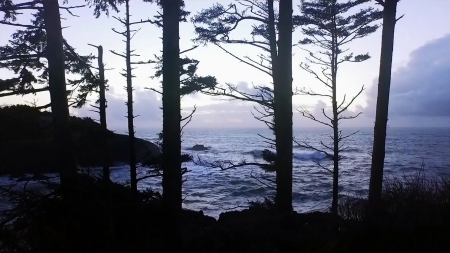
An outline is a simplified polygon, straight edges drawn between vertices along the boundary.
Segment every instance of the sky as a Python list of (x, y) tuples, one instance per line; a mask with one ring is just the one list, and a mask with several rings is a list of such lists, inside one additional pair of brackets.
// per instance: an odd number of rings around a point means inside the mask
[[(397, 16), (404, 15), (396, 27), (393, 61), (393, 69), (388, 126), (393, 127), (450, 127), (450, 46), (450, 0), (403, 0), (399, 2)], [(125, 46), (122, 38), (110, 29), (122, 30), (121, 24), (112, 17), (124, 17), (124, 11), (97, 18), (93, 17), (93, 10), (86, 7), (72, 11), (79, 17), (74, 17), (62, 11), (63, 36), (81, 54), (95, 54), (97, 50), (87, 44), (103, 45), (105, 53), (104, 61), (108, 70), (105, 77), (109, 80), (110, 90), (107, 96), (108, 102), (107, 117), (109, 129), (117, 130), (126, 128), (125, 79), (120, 74), (125, 66), (124, 60), (108, 51), (124, 52)], [(361, 63), (347, 63), (341, 66), (338, 73), (338, 95), (340, 100), (345, 94), (349, 97), (357, 93), (363, 85), (365, 89), (350, 109), (349, 115), (363, 112), (358, 118), (350, 121), (343, 122), (343, 126), (361, 127), (372, 127), (374, 123), (381, 42), (381, 29), (367, 37), (350, 43), (347, 47), (356, 54), (369, 52), (371, 59)], [(182, 113), (187, 113), (196, 105), (197, 109), (189, 128), (202, 128), (265, 127), (251, 117), (255, 104), (231, 101), (196, 94), (182, 98)], [(206, 45), (191, 51), (187, 55), (200, 61), (198, 74), (215, 76), (220, 84), (231, 83), (237, 85), (242, 89), (250, 89), (254, 85), (269, 85), (271, 80), (269, 76), (238, 61), (213, 45)], [(135, 115), (139, 115), (135, 120), (136, 129), (161, 128), (162, 123), (161, 102), (159, 94), (145, 88), (159, 88), (161, 80), (150, 78), (154, 73), (154, 65), (140, 65), (133, 73)], [(162, 31), (150, 23), (134, 27), (139, 30), (132, 42), (132, 46), (140, 56), (133, 59), (135, 61), (151, 59), (162, 50)], [(324, 107), (329, 112), (330, 101), (306, 96), (294, 96), (293, 101), (294, 127), (318, 127), (317, 123), (303, 117), (297, 110), (303, 108), (309, 109), (313, 113), (320, 113)], [(306, 53), (297, 45), (293, 50), (293, 86), (322, 91), (321, 84), (310, 75), (300, 68), (299, 64), (306, 61)], [(132, 21), (150, 18), (160, 10), (156, 5), (132, 0), (130, 7)], [(0, 98), (0, 105), (36, 102), (43, 105), (49, 101), (49, 94), (34, 96)], [(213, 1), (209, 0), (185, 0), (187, 10), (193, 15), (217, 2), (226, 5), (234, 1), (228, 0)], [(180, 31), (180, 50), (188, 49), (193, 45), (194, 27), (191, 23), (182, 23)], [(247, 46), (230, 45), (225, 48), (240, 56), (255, 57), (259, 52)], [(0, 24), (0, 44), (4, 45), (16, 28)], [(71, 113), (78, 116), (88, 116), (98, 120), (98, 116), (88, 105), (80, 109), (71, 109)], [(244, 26), (232, 34), (233, 38), (248, 38), (251, 23), (243, 23)], [(0, 69), (0, 78), (12, 77), (12, 72)], [(298, 29), (293, 35), (294, 44), (302, 38), (302, 33)], [(26, 12), (18, 21), (25, 23), (31, 18)], [(70, 0), (68, 5), (79, 5), (85, 2), (80, 0)], [(90, 105), (95, 101), (97, 97), (92, 97)], [(379, 8), (374, 1), (371, 6)], [(295, 12), (299, 13), (298, 7), (294, 6)], [(296, 6), (301, 1), (293, 1)], [(314, 51), (318, 49), (308, 48)]]

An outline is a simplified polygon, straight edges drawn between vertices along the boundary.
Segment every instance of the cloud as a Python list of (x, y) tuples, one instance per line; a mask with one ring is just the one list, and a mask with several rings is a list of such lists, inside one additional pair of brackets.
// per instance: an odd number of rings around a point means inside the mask
[[(134, 95), (133, 100), (134, 116), (138, 116), (134, 120), (136, 128), (160, 127), (162, 123), (162, 113), (160, 109), (161, 103), (156, 94), (156, 93), (148, 90), (136, 89), (133, 95)], [(107, 102), (107, 120), (108, 128), (113, 129), (118, 129), (122, 130), (127, 128), (127, 118), (125, 117), (127, 114), (126, 97), (115, 94), (113, 89), (110, 89), (106, 96)], [(98, 113), (90, 111), (94, 108), (86, 106), (80, 109), (76, 109), (71, 112), (81, 117), (90, 117), (97, 120), (99, 117)]]
[[(390, 95), (389, 126), (450, 126), (450, 56), (450, 35), (438, 39), (430, 42), (412, 52), (409, 61), (406, 66), (399, 68), (393, 72)], [(253, 118), (252, 113), (256, 104), (248, 102), (236, 101), (218, 101), (223, 98), (210, 98), (211, 104), (199, 106), (189, 126), (198, 128), (261, 127), (266, 126)], [(152, 127), (161, 128), (162, 122), (161, 102), (153, 91), (141, 90), (135, 90), (134, 97), (135, 115), (140, 115), (135, 120), (136, 128), (143, 128)], [(367, 91), (367, 106), (355, 105), (355, 110), (346, 112), (343, 116), (351, 116), (363, 110), (363, 114), (356, 119), (344, 121), (342, 126), (373, 126), (376, 104), (377, 88), (376, 82)], [(126, 129), (126, 98), (110, 92), (108, 96), (108, 126), (113, 129)], [(294, 127), (314, 127), (320, 125), (304, 117), (294, 108), (293, 117)], [(321, 120), (327, 120), (322, 114), (322, 107), (329, 115), (330, 109), (323, 101), (318, 100), (315, 105), (307, 108)], [(254, 94), (255, 90), (247, 82), (239, 82), (236, 87), (250, 94)], [(88, 116), (98, 119), (98, 115), (84, 108), (74, 112), (81, 116)], [(189, 113), (192, 108), (184, 108), (183, 115)], [(199, 95), (191, 97), (191, 99), (199, 99)]]
[[(254, 118), (252, 114), (259, 115), (255, 109), (255, 105), (259, 109), (259, 105), (255, 103), (236, 100), (228, 101), (220, 100), (214, 100), (209, 104), (198, 106), (192, 120), (187, 127), (190, 128), (243, 128), (266, 127), (264, 123), (260, 122)], [(160, 110), (161, 102), (156, 93), (148, 90), (138, 89), (134, 91), (134, 115), (139, 115), (134, 121), (136, 129), (155, 128), (162, 129), (162, 111)], [(127, 118), (125, 117), (127, 112), (126, 99), (125, 95), (117, 95), (112, 88), (107, 95), (108, 106), (107, 111), (107, 120), (108, 128), (115, 130), (123, 131), (127, 129)], [(313, 127), (322, 125), (304, 117), (296, 110), (301, 108), (295, 106), (293, 114), (294, 127)], [(326, 120), (322, 114), (322, 108), (326, 109), (327, 114), (331, 115), (329, 107), (323, 102), (319, 100), (315, 106), (308, 108), (315, 115), (322, 120)], [(90, 117), (97, 120), (99, 117), (98, 113), (92, 112), (90, 107), (85, 107), (71, 111), (78, 116), (83, 117)], [(239, 89), (253, 95), (256, 91), (243, 81), (237, 84)], [(183, 117), (187, 116), (192, 110), (192, 107), (185, 107), (181, 109)]]
[[(450, 116), (450, 34), (438, 39), (432, 41), (417, 49), (410, 54), (410, 59), (407, 65), (396, 70), (392, 75), (390, 95), (389, 113), (390, 119), (397, 120), (407, 117), (417, 119), (421, 117), (429, 120), (441, 118), (446, 122), (450, 122), (446, 118)], [(376, 80), (374, 85), (368, 90), (368, 105), (365, 109), (366, 114), (373, 117), (375, 113), (377, 90)]]

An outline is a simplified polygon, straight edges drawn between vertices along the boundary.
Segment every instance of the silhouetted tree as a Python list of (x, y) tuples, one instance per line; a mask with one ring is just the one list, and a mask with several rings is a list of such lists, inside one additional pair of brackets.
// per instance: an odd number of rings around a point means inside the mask
[(101, 139), (102, 145), (103, 167), (103, 179), (109, 182), (110, 178), (109, 162), (108, 141), (108, 133), (106, 117), (106, 109), (107, 105), (106, 96), (107, 82), (105, 79), (105, 70), (103, 62), (103, 48), (101, 45), (97, 46), (90, 44), (89, 45), (97, 48), (98, 52), (98, 76), (99, 98), (98, 100), (99, 106), (93, 106), (99, 110), (100, 123), (102, 130), (102, 135)]
[(292, 123), (292, 97), (293, 93), (292, 88), (292, 45), (293, 15), (292, 0), (280, 0), (279, 7), (279, 23), (278, 27), (279, 31), (278, 50), (278, 66), (279, 84), (274, 86), (274, 95), (275, 109), (274, 107), (275, 132), (280, 140), (276, 143), (277, 157), (276, 163), (277, 169), (277, 188), (275, 202), (281, 211), (288, 211), (292, 209), (292, 168), (293, 144), (292, 140), (293, 136)]
[[(98, 78), (91, 73), (89, 63), (93, 56), (81, 56), (75, 53), (74, 49), (63, 39), (60, 15), (60, 9), (67, 10), (69, 14), (73, 15), (70, 10), (81, 6), (60, 6), (57, 1), (36, 1), (14, 4), (10, 1), (2, 1), (0, 8), (5, 14), (2, 24), (27, 28), (23, 30), (18, 30), (12, 37), (13, 39), (10, 44), (1, 48), (0, 67), (4, 67), (21, 74), (17, 77), (2, 82), (3, 86), (0, 91), (10, 91), (2, 94), (3, 96), (14, 95), (22, 95), (50, 90), (51, 103), (38, 108), (51, 107), (55, 132), (55, 139), (60, 147), (59, 153), (62, 186), (72, 184), (77, 172), (77, 166), (73, 151), (73, 139), (69, 126), (69, 101), (67, 96), (71, 97), (78, 91), (76, 98), (71, 101), (70, 105), (80, 107), (86, 103), (88, 94), (97, 89)], [(32, 24), (28, 25), (17, 23), (16, 15), (20, 14), (19, 10), (28, 10), (38, 10), (33, 15)], [(81, 78), (67, 81), (74, 89), (67, 91), (65, 72), (80, 74)], [(47, 83), (48, 87), (35, 89), (32, 83)], [(45, 58), (47, 63), (41, 62), (39, 58)]]
[(398, 19), (396, 19), (396, 12), (398, 0), (376, 0), (376, 2), (383, 6), (382, 46), (381, 51), (378, 85), (378, 90), (376, 112), (373, 149), (372, 158), (371, 173), (369, 191), (369, 203), (372, 208), (376, 208), (376, 203), (380, 201), (382, 192), (383, 171), (385, 155), (386, 135), (386, 131), (388, 118), (389, 98), (391, 78), (392, 62), (394, 40), (395, 26)]
[[(5, 19), (0, 24), (14, 26), (23, 28), (22, 30), (18, 30), (11, 35), (11, 39), (8, 45), (0, 47), (0, 68), (5, 68), (11, 70), (19, 76), (4, 80), (0, 80), (0, 97), (33, 94), (49, 90), (48, 83), (49, 74), (48, 65), (48, 61), (41, 61), (46, 58), (47, 35), (44, 25), (43, 12), (43, 8), (40, 1), (36, 1), (9, 5), (5, 5), (5, 0), (0, 8), (5, 14)], [(89, 70), (90, 61), (94, 58), (91, 56), (82, 56), (76, 53), (66, 40), (63, 39), (64, 65), (66, 73), (81, 76), (77, 79), (68, 79), (66, 84), (70, 85), (71, 89), (67, 89), (67, 93), (69, 101), (69, 105), (76, 107), (82, 107), (86, 102), (87, 96), (96, 89), (95, 83), (95, 78)], [(25, 10), (26, 9), (38, 11), (32, 14), (33, 19), (30, 24), (22, 24), (17, 22), (17, 15), (22, 14), (16, 11)], [(59, 6), (58, 8), (68, 10), (81, 6)], [(51, 103), (37, 107), (41, 109), (49, 108)], [(41, 87), (34, 87), (37, 85)]]
[[(216, 78), (212, 76), (199, 76), (197, 73), (199, 61), (183, 55), (196, 49), (199, 46), (193, 46), (193, 47), (183, 50), (179, 53), (180, 57), (179, 65), (180, 64), (179, 72), (180, 78), (180, 99), (187, 95), (202, 91), (214, 89), (217, 84)], [(162, 130), (158, 135), (158, 140), (157, 145), (159, 146), (161, 153), (158, 157), (145, 161), (144, 165), (153, 169), (149, 171), (148, 175), (138, 178), (138, 181), (146, 178), (153, 177), (162, 176), (162, 156), (163, 134)], [(155, 59), (148, 62), (156, 65), (155, 67), (156, 71), (152, 78), (161, 78), (163, 75), (163, 56), (154, 55)], [(189, 124), (196, 110), (195, 104), (193, 110), (185, 116), (180, 115), (180, 121), (181, 125), (180, 132), (180, 137), (182, 137), (184, 128)], [(153, 20), (140, 21), (151, 23), (162, 29), (163, 27), (162, 15), (155, 15)], [(184, 1), (181, 1), (179, 19), (180, 22), (187, 22), (186, 18), (190, 13), (184, 10)], [(181, 164), (188, 162), (193, 160), (192, 156), (187, 154), (181, 154)], [(149, 89), (161, 95), (163, 95), (162, 91), (151, 87)], [(182, 167), (181, 170), (182, 175), (188, 172), (187, 167)], [(161, 3), (159, 0), (158, 4), (161, 8)]]
[(162, 99), (163, 107), (163, 152), (162, 156), (163, 174), (162, 184), (163, 188), (163, 208), (166, 215), (166, 222), (167, 226), (165, 230), (165, 252), (181, 252), (182, 241), (181, 234), (182, 189), (181, 161), (180, 112), (180, 95), (179, 54), (180, 50), (179, 43), (179, 28), (180, 0), (161, 0), (163, 12), (162, 18), (163, 22), (163, 63), (162, 67), (163, 75), (163, 95)]
[(129, 155), (130, 177), (130, 183), (132, 195), (132, 199), (135, 200), (137, 195), (137, 180), (136, 163), (135, 140), (134, 120), (133, 109), (133, 91), (132, 78), (134, 77), (132, 74), (131, 57), (136, 54), (132, 54), (131, 46), (131, 42), (132, 34), (136, 30), (131, 30), (130, 14), (129, 5), (129, 1), (125, 0), (125, 17), (124, 19), (113, 17), (125, 26), (125, 32), (118, 32), (113, 28), (112, 30), (116, 33), (121, 35), (125, 37), (126, 48), (123, 54), (118, 53), (112, 50), (110, 51), (114, 54), (120, 56), (126, 60), (126, 64), (125, 73), (121, 73), (126, 79), (127, 103), (126, 101), (127, 109), (128, 128), (129, 142), (129, 148), (130, 152)]
[(55, 136), (60, 148), (59, 161), (61, 167), (60, 178), (62, 187), (73, 185), (77, 174), (77, 164), (73, 152), (73, 137), (70, 130), (69, 121), (69, 113), (66, 87), (65, 70), (64, 65), (65, 65), (63, 49), (63, 42), (61, 22), (59, 9), (59, 5), (57, 0), (42, 1), (43, 9), (44, 25), (46, 30), (47, 42), (46, 52), (48, 63), (49, 86), (53, 124), (55, 131)]
[[(235, 85), (228, 84), (214, 92), (208, 92), (207, 94), (218, 96), (225, 96), (235, 99), (254, 102), (261, 106), (262, 110), (256, 109), (260, 115), (254, 115), (256, 119), (265, 123), (270, 129), (274, 131), (275, 139), (262, 136), (276, 152), (275, 153), (268, 149), (264, 150), (263, 155), (268, 164), (250, 163), (243, 162), (236, 165), (227, 160), (228, 168), (232, 168), (249, 165), (257, 165), (266, 170), (276, 171), (277, 175), (276, 184), (277, 191), (276, 196), (277, 206), (282, 210), (290, 210), (292, 206), (292, 147), (292, 127), (292, 74), (288, 77), (280, 76), (279, 71), (289, 71), (283, 70), (284, 64), (290, 65), (285, 55), (286, 51), (280, 48), (285, 46), (289, 39), (284, 31), (281, 27), (277, 12), (274, 8), (274, 0), (262, 1), (246, 0), (248, 1), (238, 1), (226, 7), (220, 4), (215, 5), (198, 13), (192, 20), (196, 26), (197, 42), (214, 44), (233, 57), (246, 64), (255, 68), (271, 77), (274, 88), (260, 86), (255, 87), (256, 91), (254, 94), (239, 91)], [(263, 51), (258, 60), (247, 57), (240, 57), (225, 49), (221, 44), (237, 44), (253, 46)], [(250, 20), (254, 22), (251, 33), (251, 39), (231, 39), (229, 34), (238, 27), (242, 26), (242, 22)], [(296, 28), (295, 18), (290, 26), (286, 21), (283, 22), (291, 28), (290, 33)], [(283, 42), (277, 44), (277, 37), (284, 35), (284, 38), (278, 38)], [(283, 4), (289, 5), (289, 0), (287, 3), (280, 1), (280, 11)], [(284, 56), (279, 56), (281, 50)], [(282, 115), (276, 116), (279, 112)]]
[(329, 90), (329, 93), (319, 93), (303, 88), (301, 92), (307, 95), (329, 98), (332, 104), (332, 114), (328, 115), (323, 108), (324, 121), (305, 109), (299, 110), (304, 116), (314, 121), (329, 127), (333, 130), (331, 145), (320, 142), (322, 148), (317, 148), (306, 143), (297, 142), (300, 146), (318, 151), (324, 152), (332, 161), (332, 170), (318, 162), (317, 164), (333, 174), (333, 188), (332, 213), (337, 218), (338, 206), (338, 193), (339, 163), (343, 157), (339, 154), (346, 149), (342, 144), (343, 140), (353, 135), (357, 132), (346, 135), (340, 130), (339, 125), (342, 120), (353, 119), (360, 115), (360, 113), (353, 116), (345, 115), (346, 111), (363, 90), (364, 85), (358, 93), (347, 102), (345, 95), (338, 105), (337, 96), (338, 86), (337, 79), (338, 67), (345, 62), (363, 62), (371, 57), (367, 54), (355, 55), (351, 53), (345, 53), (349, 50), (342, 47), (354, 40), (368, 36), (377, 30), (378, 26), (371, 23), (381, 18), (381, 13), (371, 7), (364, 8), (357, 11), (353, 9), (370, 0), (353, 0), (341, 3), (336, 0), (304, 0), (301, 7), (303, 15), (299, 18), (299, 22), (303, 25), (302, 30), (306, 38), (299, 42), (303, 45), (313, 45), (323, 50), (315, 53), (305, 48), (309, 55), (308, 62), (322, 67), (320, 72), (311, 69), (309, 64), (303, 63), (299, 66), (312, 75)]
[(109, 205), (108, 214), (110, 218), (109, 227), (109, 232), (113, 234), (113, 211), (111, 191), (110, 169), (109, 166), (110, 161), (109, 156), (109, 149), (108, 140), (109, 130), (107, 129), (106, 112), (107, 105), (106, 96), (107, 84), (107, 80), (105, 80), (105, 70), (103, 60), (103, 48), (101, 45), (97, 46), (90, 44), (89, 45), (97, 48), (98, 52), (98, 78), (99, 98), (98, 100), (99, 106), (91, 105), (98, 110), (100, 121), (101, 130), (102, 168), (103, 176), (102, 178), (105, 184), (106, 191), (107, 197), (109, 201)]

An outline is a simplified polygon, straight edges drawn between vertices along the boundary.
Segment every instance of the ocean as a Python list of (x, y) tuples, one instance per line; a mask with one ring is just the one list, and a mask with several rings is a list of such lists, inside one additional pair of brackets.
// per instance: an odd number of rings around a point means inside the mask
[[(202, 210), (206, 214), (217, 217), (222, 211), (242, 208), (248, 205), (248, 201), (259, 200), (274, 195), (274, 190), (256, 180), (262, 176), (274, 180), (274, 174), (264, 172), (253, 166), (237, 168), (224, 171), (218, 168), (210, 168), (191, 162), (184, 165), (191, 171), (184, 176), (186, 180), (183, 186), (184, 207), (196, 210)], [(450, 174), (450, 128), (388, 128), (385, 170), (385, 177), (400, 176), (415, 173), (423, 167), (428, 175), (435, 174)], [(268, 146), (258, 134), (271, 137), (272, 133), (267, 129), (187, 129), (183, 135), (182, 152), (193, 155), (195, 160), (199, 158), (204, 162), (231, 160), (237, 163), (243, 159), (249, 162), (261, 162), (261, 151)], [(294, 167), (293, 176), (293, 205), (295, 210), (302, 212), (327, 209), (331, 206), (332, 190), (332, 174), (319, 166), (314, 161), (318, 161), (325, 165), (330, 164), (323, 154), (298, 147), (294, 147), (293, 163)], [(340, 195), (344, 197), (362, 197), (367, 196), (369, 183), (373, 134), (373, 128), (354, 129), (345, 127), (343, 134), (360, 131), (342, 142), (347, 150), (342, 153), (344, 157), (340, 164)], [(294, 136), (296, 140), (320, 147), (320, 140), (325, 143), (330, 142), (330, 130), (322, 128), (294, 129)], [(124, 182), (128, 180), (129, 174), (125, 167), (113, 170), (112, 175), (113, 180)], [(162, 186), (160, 180), (150, 179), (139, 184), (140, 189), (149, 188), (160, 191)], [(135, 131), (138, 137), (152, 141), (157, 139), (157, 131)], [(196, 144), (202, 144), (210, 149), (206, 151), (191, 151), (187, 149)], [(141, 175), (145, 174), (145, 169), (140, 169)]]
[[(200, 165), (194, 162), (184, 164), (188, 169), (183, 186), (184, 207), (195, 210), (202, 210), (205, 214), (217, 217), (223, 211), (245, 208), (249, 201), (260, 200), (274, 195), (274, 190), (258, 181), (261, 176), (274, 180), (274, 174), (265, 172), (254, 166), (225, 170)], [(385, 173), (386, 178), (412, 174), (424, 167), (426, 175), (450, 174), (450, 128), (388, 128)], [(228, 160), (238, 162), (244, 159), (249, 162), (261, 162), (261, 151), (268, 146), (258, 134), (269, 137), (273, 136), (268, 129), (186, 129), (183, 135), (182, 152), (193, 155), (195, 160), (210, 162)], [(329, 160), (321, 153), (294, 146), (293, 166), (293, 206), (296, 211), (303, 212), (318, 210), (327, 210), (331, 205), (332, 191), (332, 174), (315, 163), (329, 164)], [(359, 129), (345, 128), (343, 134), (360, 131), (342, 142), (347, 150), (342, 153), (344, 157), (340, 164), (340, 196), (345, 197), (366, 197), (368, 192), (373, 134), (373, 128), (363, 128)], [(320, 148), (320, 141), (330, 143), (331, 130), (323, 128), (294, 129), (295, 139)], [(128, 166), (111, 167), (111, 177), (113, 181), (124, 183), (130, 179)], [(141, 181), (138, 186), (140, 190), (149, 189), (161, 191), (161, 179), (152, 178)], [(136, 131), (136, 136), (153, 142), (157, 140), (157, 131)], [(196, 144), (203, 144), (210, 150), (202, 151), (191, 151), (187, 149)], [(146, 168), (138, 168), (139, 175), (145, 175)], [(2, 184), (7, 183), (3, 177)]]

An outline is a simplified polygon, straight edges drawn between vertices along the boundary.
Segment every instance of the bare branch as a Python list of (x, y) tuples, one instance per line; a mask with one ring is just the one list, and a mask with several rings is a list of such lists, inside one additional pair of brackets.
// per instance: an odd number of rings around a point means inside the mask
[(397, 18), (395, 22), (397, 22), (405, 16), (405, 14), (402, 15), (398, 18)]
[(225, 49), (217, 43), (213, 43), (225, 52), (233, 57), (238, 60), (242, 62), (259, 70), (263, 72), (264, 73), (269, 74), (267, 75), (272, 76), (272, 73), (265, 70), (249, 62), (242, 59)]
[(21, 24), (13, 23), (5, 21), (0, 21), (0, 24), (8, 25), (13, 26), (22, 27), (32, 29), (40, 29), (43, 27), (30, 25), (25, 25)]
[(360, 91), (353, 97), (347, 105), (337, 112), (338, 116), (339, 115), (343, 112), (347, 110), (348, 108), (354, 101), (363, 91), (364, 90), (364, 86), (362, 86)]
[(186, 53), (195, 49), (199, 47), (200, 46), (196, 45), (188, 49), (184, 50), (179, 53), (180, 55)]
[(123, 54), (118, 53), (113, 50), (110, 50), (110, 52), (118, 56), (122, 56), (121, 57), (125, 58), (127, 57)]
[(306, 109), (304, 108), (296, 110), (302, 114), (302, 116), (303, 116), (312, 120), (316, 122), (330, 127), (332, 128), (334, 127), (330, 124), (322, 121), (315, 118), (315, 116)]
[(6, 93), (0, 93), (0, 97), (4, 97), (8, 96), (19, 95), (33, 94), (44, 91), (48, 91), (49, 87), (46, 87), (42, 88), (26, 90), (19, 90)]

